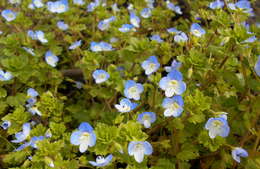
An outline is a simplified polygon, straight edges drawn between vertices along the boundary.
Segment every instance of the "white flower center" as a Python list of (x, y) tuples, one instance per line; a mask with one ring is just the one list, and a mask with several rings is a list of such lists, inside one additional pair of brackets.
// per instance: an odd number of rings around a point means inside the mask
[(105, 158), (101, 156), (99, 156), (96, 158), (96, 162), (99, 164), (104, 163), (105, 162)]
[(130, 87), (128, 90), (130, 94), (135, 95), (136, 95), (138, 91), (136, 86), (132, 86), (134, 87)]
[(89, 143), (90, 139), (90, 134), (87, 132), (83, 132), (80, 137), (79, 139), (80, 143)]
[(222, 125), (223, 127), (223, 123), (221, 121), (217, 120), (215, 120), (212, 124), (214, 128), (221, 128)]
[(151, 117), (150, 116), (146, 114), (146, 115), (143, 116), (143, 120), (146, 121), (144, 120), (151, 121)]

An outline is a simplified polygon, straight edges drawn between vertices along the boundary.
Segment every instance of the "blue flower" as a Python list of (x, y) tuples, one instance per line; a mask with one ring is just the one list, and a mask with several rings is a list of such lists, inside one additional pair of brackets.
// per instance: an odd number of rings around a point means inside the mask
[(84, 0), (73, 0), (73, 3), (77, 5), (84, 5), (85, 4)]
[(45, 59), (46, 63), (53, 67), (56, 67), (57, 63), (59, 60), (59, 58), (55, 55), (54, 55), (50, 50), (46, 52), (45, 55)]
[(123, 24), (118, 30), (121, 32), (125, 32), (123, 33), (131, 31), (132, 29), (135, 30), (133, 25), (131, 24)]
[(171, 116), (175, 117), (179, 117), (183, 111), (183, 108), (184, 104), (183, 100), (181, 96), (177, 95), (178, 96), (174, 96), (171, 98), (166, 98), (164, 99), (162, 105), (164, 109), (165, 107), (164, 116), (169, 117)]
[(160, 63), (158, 61), (156, 56), (150, 56), (148, 59), (141, 63), (143, 64), (141, 64), (142, 68), (146, 71), (145, 72), (146, 75), (150, 75), (158, 70), (160, 66)]
[(63, 13), (67, 11), (69, 9), (68, 2), (67, 0), (57, 0), (59, 1), (51, 2), (47, 2), (47, 8), (50, 12), (55, 13)]
[(206, 33), (204, 29), (197, 23), (193, 23), (191, 26), (191, 29), (190, 30), (192, 34), (198, 37), (200, 37)]
[(37, 91), (35, 89), (31, 88), (30, 87), (27, 91), (27, 95), (30, 97), (37, 97), (39, 95)]
[(7, 129), (11, 126), (11, 122), (7, 120), (4, 120), (2, 124), (1, 123), (1, 127), (5, 130)]
[(111, 5), (111, 7), (113, 11), (113, 12), (117, 12), (120, 11), (120, 10), (117, 5), (117, 3), (115, 3)]
[(226, 137), (228, 136), (230, 129), (228, 125), (228, 123), (226, 119), (219, 117), (215, 118), (212, 118), (208, 119), (207, 124), (206, 122), (205, 129), (208, 130), (209, 130), (209, 137), (213, 139), (214, 138), (217, 136)]
[(47, 43), (48, 41), (45, 37), (44, 32), (40, 31), (35, 31), (35, 34), (38, 40), (43, 43)]
[(91, 41), (90, 46), (91, 51), (95, 52), (106, 51), (111, 51), (113, 50), (112, 45), (108, 44), (110, 43), (102, 42), (92, 42)]
[(178, 43), (182, 43), (187, 41), (188, 39), (187, 35), (183, 32), (180, 31), (179, 33), (174, 36), (174, 41)]
[(186, 89), (186, 85), (182, 80), (183, 78), (181, 73), (177, 70), (172, 70), (167, 76), (162, 78), (159, 83), (160, 88), (165, 91), (166, 98), (167, 97), (171, 97), (175, 94), (177, 95), (181, 95)]
[(110, 76), (106, 71), (101, 69), (98, 69), (94, 71), (92, 75), (95, 80), (95, 81), (97, 84), (102, 83), (108, 80)]
[(242, 42), (244, 43), (252, 43), (256, 41), (257, 40), (256, 36), (252, 36), (247, 39)]
[(123, 98), (120, 102), (120, 104), (115, 104), (115, 107), (119, 112), (124, 113), (129, 112), (136, 108), (138, 104), (136, 103), (131, 102), (129, 99)]
[(7, 10), (3, 10), (1, 13), (2, 17), (3, 17), (9, 22), (15, 20), (17, 13), (12, 11), (13, 10), (5, 9)]
[(58, 21), (57, 23), (57, 27), (62, 30), (67, 30), (69, 28), (68, 24), (67, 24), (62, 21)]
[(153, 151), (153, 149), (150, 143), (146, 141), (131, 141), (128, 146), (128, 153), (130, 156), (134, 156), (135, 160), (139, 163), (141, 163), (143, 161), (144, 157), (144, 155), (151, 155)]
[(154, 8), (154, 4), (155, 0), (145, 0), (147, 4), (148, 8), (154, 9), (152, 8)]
[(83, 83), (79, 81), (75, 81), (76, 87), (76, 88), (80, 89), (83, 88), (84, 84)]
[(251, 14), (251, 16), (255, 15), (253, 13), (253, 8), (251, 8), (251, 5), (249, 1), (245, 0), (239, 0), (239, 1), (235, 3), (235, 6), (239, 9), (240, 9), (249, 14)]
[(140, 26), (140, 19), (134, 12), (130, 12), (130, 23), (135, 27), (139, 28)]
[(44, 6), (44, 2), (43, 4), (42, 0), (32, 0), (32, 2), (33, 3), (29, 4), (29, 8), (33, 9), (38, 8), (40, 8)]
[(181, 66), (181, 62), (179, 62), (174, 59), (172, 62), (171, 66), (165, 66), (164, 68), (166, 72), (170, 72), (175, 69), (179, 69)]
[(6, 71), (5, 73), (4, 71), (0, 69), (0, 81), (8, 81), (12, 79), (13, 78), (13, 74), (12, 76), (11, 72)]
[(69, 48), (69, 50), (71, 50), (75, 49), (80, 46), (81, 46), (82, 42), (82, 40), (81, 40), (74, 42)]
[(182, 32), (180, 31), (175, 28), (168, 28), (167, 31), (168, 33), (177, 34)]
[(26, 47), (22, 47), (25, 51), (34, 56), (35, 56), (34, 49)]
[(10, 141), (14, 143), (18, 143), (22, 142), (29, 136), (31, 128), (30, 127), (30, 123), (24, 123), (23, 126), (23, 131), (21, 132), (19, 132), (15, 134), (16, 140), (15, 140)]
[(40, 30), (33, 32), (35, 31), (29, 30), (27, 33), (27, 35), (33, 39), (34, 40), (38, 40), (43, 43), (47, 43), (48, 41), (45, 37), (44, 31), (43, 33), (41, 30)]
[(21, 2), (21, 0), (8, 0), (9, 3), (14, 4), (20, 4)]
[(254, 67), (256, 73), (260, 78), (260, 56), (259, 54), (258, 59)]
[(91, 2), (87, 7), (87, 12), (93, 12), (96, 7), (100, 5), (100, 4), (99, 0), (94, 1), (96, 2)]
[(248, 157), (248, 152), (244, 149), (240, 147), (237, 147), (233, 149), (232, 152), (232, 157), (236, 162), (240, 163), (240, 157)]
[(20, 151), (27, 147), (31, 146), (33, 148), (37, 149), (38, 147), (37, 148), (37, 143), (38, 141), (42, 141), (44, 138), (44, 136), (36, 136), (32, 137), (30, 141), (23, 144), (14, 150), (16, 151)]
[(37, 115), (41, 116), (42, 114), (38, 109), (37, 107), (29, 107), (28, 112), (29, 112), (33, 115), (37, 114)]
[(99, 22), (98, 24), (98, 28), (102, 31), (107, 30), (109, 27), (111, 22), (115, 20), (116, 18), (117, 17), (113, 16), (107, 19), (105, 19)]
[(136, 100), (140, 100), (140, 95), (143, 91), (144, 90), (143, 85), (132, 80), (127, 80), (129, 81), (126, 81), (125, 85), (124, 94), (127, 98)]
[(138, 122), (144, 125), (146, 127), (144, 128), (149, 128), (151, 127), (151, 123), (154, 123), (156, 120), (156, 114), (153, 112), (144, 112), (140, 114), (139, 114), (137, 118)]
[(78, 130), (73, 132), (70, 138), (70, 140), (71, 144), (75, 145), (79, 145), (79, 149), (81, 153), (84, 153), (88, 148), (89, 147), (93, 147), (95, 145), (96, 141), (96, 136), (91, 125), (90, 124), (86, 122), (82, 122), (79, 127)]
[(160, 36), (161, 35), (155, 34), (157, 35), (152, 35), (150, 38), (150, 39), (158, 42), (158, 43), (162, 43), (163, 41)]
[(96, 159), (96, 161), (89, 161), (90, 164), (97, 167), (102, 167), (108, 165), (108, 163), (112, 160), (113, 156), (111, 153), (110, 155), (109, 155), (105, 158), (101, 156), (98, 156)]
[(214, 9), (219, 9), (224, 7), (224, 2), (220, 1), (221, 0), (217, 0), (213, 2), (212, 1), (209, 5), (209, 8)]
[(144, 18), (148, 18), (152, 15), (151, 10), (150, 8), (145, 8), (141, 11), (140, 15)]
[(175, 12), (176, 12), (176, 13), (181, 15), (182, 13), (181, 8), (179, 6), (175, 5), (167, 0), (166, 2), (167, 8)]

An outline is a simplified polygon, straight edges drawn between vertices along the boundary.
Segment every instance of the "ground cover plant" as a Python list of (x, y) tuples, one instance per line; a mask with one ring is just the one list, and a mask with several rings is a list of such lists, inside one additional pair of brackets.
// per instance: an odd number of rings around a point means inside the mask
[(245, 0), (166, 0), (0, 0), (0, 116), (1, 120), (0, 137), (0, 168), (21, 169), (92, 169), (96, 168), (117, 169), (260, 169), (260, 120), (260, 48), (259, 37), (260, 33), (258, 2)]

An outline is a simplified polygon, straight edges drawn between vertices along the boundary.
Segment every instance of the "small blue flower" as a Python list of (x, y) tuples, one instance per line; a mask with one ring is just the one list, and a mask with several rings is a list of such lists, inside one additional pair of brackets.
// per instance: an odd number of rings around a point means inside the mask
[(2, 124), (1, 123), (1, 127), (5, 130), (7, 129), (11, 126), (11, 122), (7, 120), (4, 120)]
[(39, 30), (40, 31), (35, 31), (35, 34), (38, 40), (43, 43), (47, 43), (48, 41), (45, 37), (45, 36), (44, 32), (43, 32)]
[(20, 4), (21, 2), (21, 0), (8, 0), (9, 3), (14, 4)]
[(29, 136), (31, 128), (30, 127), (30, 123), (24, 123), (23, 126), (23, 131), (21, 132), (19, 132), (15, 134), (16, 140), (15, 140), (10, 141), (14, 143), (18, 143), (22, 142)]
[(237, 147), (233, 149), (232, 152), (232, 157), (236, 162), (240, 163), (240, 157), (248, 157), (248, 152), (244, 149), (240, 147)]
[(135, 30), (133, 25), (131, 24), (123, 24), (118, 30), (121, 32), (125, 32), (123, 33), (128, 32), (132, 30)]
[(12, 11), (13, 10), (5, 9), (7, 10), (3, 10), (1, 13), (2, 17), (3, 17), (9, 22), (15, 20), (16, 18), (17, 13)]
[(160, 88), (165, 91), (166, 98), (167, 97), (171, 97), (175, 94), (177, 95), (181, 95), (186, 89), (186, 85), (182, 80), (183, 78), (181, 73), (177, 70), (172, 70), (167, 76), (162, 78), (159, 83)]
[(187, 41), (188, 39), (187, 35), (183, 32), (180, 31), (179, 33), (174, 36), (174, 41), (178, 43), (182, 43)]
[(0, 69), (0, 81), (8, 81), (12, 79), (13, 78), (13, 74), (12, 76), (11, 72), (6, 71), (5, 73), (4, 71)]
[(57, 27), (62, 30), (67, 30), (69, 28), (68, 24), (67, 24), (62, 21), (58, 21), (57, 23)]
[(28, 113), (29, 112), (33, 115), (38, 114), (36, 115), (42, 116), (42, 114), (38, 109), (37, 107), (31, 107), (28, 109)]
[(236, 5), (233, 3), (229, 3), (228, 2), (227, 7), (232, 10), (236, 10)]
[(178, 34), (182, 32), (180, 31), (175, 28), (169, 28), (168, 27), (167, 32), (173, 34)]
[(87, 12), (93, 12), (97, 6), (98, 7), (100, 4), (100, 0), (95, 0), (95, 2), (91, 2), (87, 7)]
[(150, 38), (150, 39), (158, 42), (158, 43), (162, 43), (163, 41), (160, 36), (161, 35), (155, 34), (157, 35), (152, 35)]
[(106, 71), (101, 69), (98, 69), (94, 71), (92, 75), (95, 80), (95, 81), (97, 84), (102, 83), (108, 80), (110, 76)]
[(170, 72), (175, 69), (178, 70), (181, 66), (182, 65), (181, 62), (179, 62), (174, 59), (172, 62), (171, 66), (166, 66), (164, 67), (165, 71), (169, 73)]
[(119, 9), (117, 3), (113, 3), (115, 4), (111, 5), (111, 7), (113, 11), (113, 12), (117, 12), (121, 10)]
[(256, 36), (252, 36), (247, 39), (242, 42), (244, 43), (252, 43), (256, 41), (257, 40)]
[(139, 28), (140, 26), (140, 19), (134, 12), (130, 12), (130, 23), (135, 27)]
[(153, 149), (150, 143), (146, 141), (131, 141), (128, 146), (128, 153), (130, 156), (134, 156), (135, 160), (139, 163), (141, 163), (143, 161), (144, 157), (144, 155), (151, 155), (153, 151)]
[(106, 51), (110, 51), (114, 50), (110, 44), (105, 42), (92, 42), (91, 41), (90, 46), (91, 51), (95, 52)]
[(81, 153), (84, 153), (88, 148), (89, 147), (93, 147), (96, 143), (96, 136), (91, 125), (90, 124), (86, 122), (82, 122), (79, 127), (78, 130), (73, 132), (70, 138), (70, 140), (71, 144), (75, 145), (79, 145), (79, 149)]
[(145, 8), (141, 11), (140, 15), (144, 18), (149, 18), (152, 14), (152, 12), (150, 8)]
[(226, 119), (219, 117), (215, 118), (212, 118), (208, 119), (207, 124), (206, 122), (205, 129), (208, 130), (209, 130), (209, 137), (212, 139), (216, 137), (216, 136), (227, 137), (229, 133), (230, 129), (228, 125), (228, 123)]
[(43, 33), (41, 30), (40, 30), (33, 32), (35, 31), (29, 30), (27, 33), (27, 35), (33, 39), (34, 40), (38, 40), (43, 43), (47, 43), (48, 41), (45, 37), (44, 31)]
[(112, 160), (113, 156), (111, 153), (110, 155), (109, 155), (105, 158), (101, 156), (98, 156), (96, 159), (96, 161), (89, 161), (90, 164), (97, 167), (102, 167), (108, 165), (108, 163)]
[(193, 23), (191, 26), (191, 29), (190, 30), (192, 34), (198, 37), (200, 37), (206, 33), (204, 29), (197, 23)]
[(76, 88), (80, 89), (83, 88), (84, 84), (83, 83), (79, 81), (75, 81), (76, 87)]
[(138, 104), (136, 103), (131, 102), (129, 99), (123, 98), (120, 102), (120, 104), (116, 104), (115, 107), (119, 112), (124, 113), (129, 112), (136, 108)]
[(113, 16), (107, 19), (105, 19), (99, 22), (98, 24), (98, 28), (102, 31), (107, 30), (109, 27), (111, 22), (115, 20), (116, 18), (117, 17)]
[(44, 2), (43, 4), (42, 0), (32, 0), (32, 2), (33, 3), (29, 4), (29, 8), (33, 9), (38, 8), (40, 8), (44, 6)]
[(251, 16), (254, 15), (253, 12), (253, 8), (251, 8), (251, 5), (249, 1), (247, 0), (239, 0), (239, 1), (235, 3), (235, 6), (239, 9), (240, 9), (247, 13), (251, 14)]
[(175, 117), (179, 117), (183, 111), (183, 107), (184, 103), (182, 97), (178, 95), (176, 96), (171, 97), (173, 98), (166, 98), (164, 99), (162, 105), (164, 109), (165, 107), (164, 115), (165, 117), (169, 117), (171, 116)]
[(175, 5), (167, 0), (166, 2), (167, 8), (175, 12), (176, 12), (176, 13), (181, 15), (182, 13), (181, 8), (179, 6)]
[(256, 73), (260, 78), (260, 55), (259, 55), (256, 63), (254, 67)]
[(82, 42), (82, 40), (81, 40), (74, 42), (69, 48), (69, 50), (71, 50), (75, 49), (80, 46), (81, 46)]
[(34, 49), (26, 47), (22, 47), (26, 52), (34, 56), (35, 56)]
[(154, 4), (155, 0), (145, 0), (147, 4), (148, 8), (154, 9), (152, 8), (154, 8)]
[(39, 95), (37, 91), (35, 89), (31, 88), (30, 87), (27, 91), (27, 95), (30, 97), (37, 97)]
[(49, 50), (50, 51), (47, 51), (45, 55), (45, 59), (46, 63), (53, 67), (56, 67), (57, 63), (59, 60), (59, 58), (55, 55)]
[(118, 42), (119, 39), (115, 37), (111, 37), (113, 38), (110, 38), (110, 43), (114, 43)]
[(150, 75), (158, 70), (160, 66), (160, 63), (158, 61), (156, 56), (150, 56), (148, 59), (141, 63), (143, 64), (141, 64), (142, 68), (146, 71), (145, 72), (146, 75)]
[(30, 141), (23, 144), (14, 150), (16, 151), (20, 151), (27, 147), (31, 146), (33, 148), (37, 149), (38, 147), (37, 148), (37, 143), (38, 141), (42, 141), (44, 138), (44, 136), (36, 136), (32, 137)]
[(84, 0), (73, 0), (73, 3), (77, 5), (84, 5), (85, 4)]
[(143, 85), (132, 80), (127, 80), (129, 81), (126, 81), (125, 85), (124, 94), (127, 98), (136, 100), (140, 100), (140, 95), (143, 91), (144, 90)]
[(50, 12), (55, 13), (63, 13), (67, 11), (69, 9), (68, 2), (67, 0), (59, 0), (57, 1), (51, 2), (47, 2), (47, 8)]
[(137, 118), (137, 121), (145, 126), (145, 128), (149, 128), (151, 127), (151, 123), (154, 123), (156, 120), (156, 114), (153, 112), (144, 112), (140, 114), (139, 114)]
[(209, 8), (214, 9), (219, 9), (224, 7), (224, 2), (220, 1), (221, 0), (217, 0), (213, 2), (212, 1), (209, 5)]

